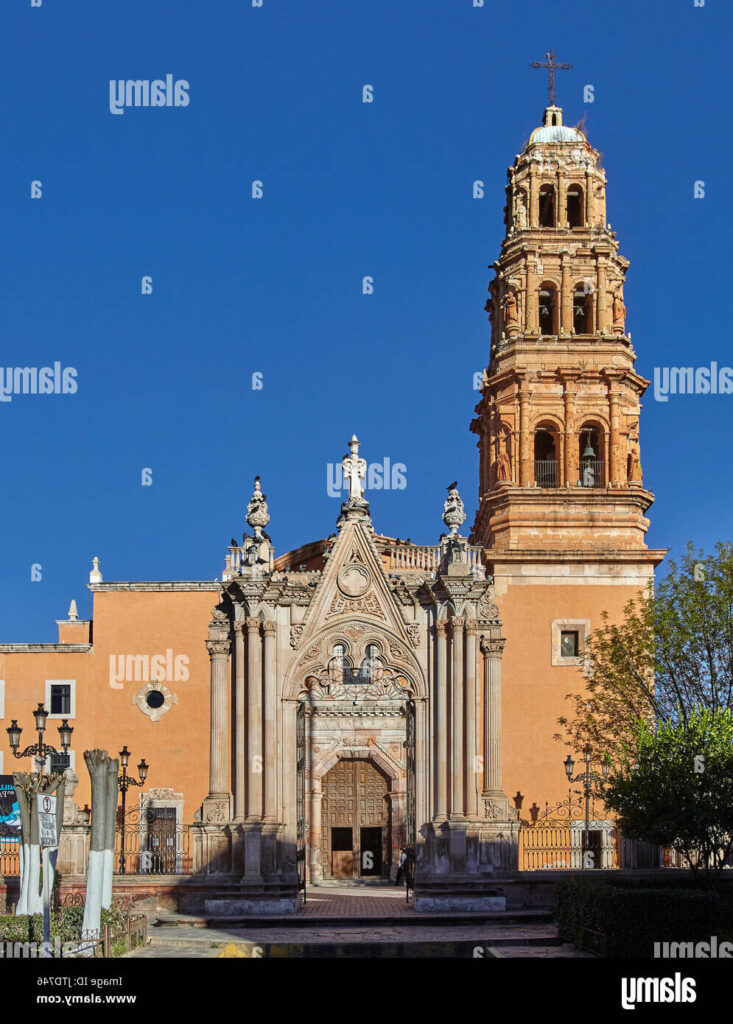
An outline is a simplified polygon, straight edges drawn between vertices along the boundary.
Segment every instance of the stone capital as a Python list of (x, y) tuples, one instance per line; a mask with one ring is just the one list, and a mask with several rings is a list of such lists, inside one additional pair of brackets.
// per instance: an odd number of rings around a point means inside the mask
[(451, 621), (452, 630), (454, 634), (462, 632), (464, 628), (466, 621), (463, 617), (454, 617)]
[(227, 657), (230, 651), (230, 640), (227, 638), (213, 638), (206, 641), (206, 646), (211, 659)]
[(263, 630), (266, 638), (268, 636), (275, 636), (277, 629), (277, 622), (273, 621), (264, 621), (262, 625)]
[(483, 638), (482, 636), (480, 643), (480, 648), (483, 655), (491, 657), (500, 657), (503, 651), (506, 641), (504, 638)]
[(448, 625), (447, 620), (439, 620), (435, 622), (434, 628), (436, 636), (441, 636), (445, 637), (447, 632), (447, 627)]
[(251, 617), (247, 617), (245, 621), (245, 626), (248, 632), (254, 633), (258, 633), (261, 625), (261, 621), (257, 618)]

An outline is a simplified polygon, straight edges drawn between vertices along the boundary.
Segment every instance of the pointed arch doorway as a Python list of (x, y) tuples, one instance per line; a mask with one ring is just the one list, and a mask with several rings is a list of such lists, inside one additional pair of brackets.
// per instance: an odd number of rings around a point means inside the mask
[(361, 879), (388, 877), (392, 858), (392, 821), (389, 778), (372, 760), (364, 758), (341, 757), (322, 777), (322, 801), (321, 859), (324, 877)]

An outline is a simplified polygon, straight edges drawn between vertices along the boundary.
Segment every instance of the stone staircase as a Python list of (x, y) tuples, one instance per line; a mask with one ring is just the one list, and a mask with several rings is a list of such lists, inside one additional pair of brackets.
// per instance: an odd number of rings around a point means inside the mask
[(287, 917), (244, 917), (240, 915), (209, 915), (159, 914), (149, 930), (149, 946), (132, 952), (131, 957), (315, 958), (469, 958), (502, 959), (520, 957), (586, 957), (559, 938), (549, 910), (523, 910), (485, 913), (447, 914), (419, 914), (400, 905), (400, 911), (392, 914), (387, 906), (382, 914), (347, 915), (316, 910)]

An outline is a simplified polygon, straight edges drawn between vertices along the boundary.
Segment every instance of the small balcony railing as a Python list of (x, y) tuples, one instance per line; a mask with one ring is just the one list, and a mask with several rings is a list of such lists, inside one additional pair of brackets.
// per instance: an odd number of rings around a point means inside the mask
[[(604, 464), (602, 460), (583, 460), (578, 470), (578, 477), (577, 486), (589, 488), (601, 488), (605, 486), (604, 475)], [(558, 460), (552, 459), (548, 460), (535, 460), (535, 465), (534, 477), (536, 486), (544, 488), (555, 488), (560, 486), (560, 476)]]
[(579, 470), (579, 478), (578, 485), (583, 487), (592, 488), (597, 488), (605, 486), (604, 481), (603, 463), (602, 460), (582, 460)]
[(554, 488), (558, 486), (559, 481), (558, 462), (553, 458), (548, 460), (535, 460), (535, 482), (537, 486), (547, 488)]

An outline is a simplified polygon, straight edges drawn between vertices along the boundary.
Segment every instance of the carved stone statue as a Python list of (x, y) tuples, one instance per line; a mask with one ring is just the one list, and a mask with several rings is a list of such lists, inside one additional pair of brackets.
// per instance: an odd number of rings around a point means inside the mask
[(517, 309), (517, 301), (515, 293), (511, 290), (509, 290), (506, 295), (504, 302), (504, 320), (507, 327), (517, 324), (518, 320)]
[(464, 511), (464, 505), (454, 482), (448, 489), (449, 493), (444, 505), (444, 511), (442, 517), (444, 523), (450, 530), (451, 535), (456, 535), (460, 527), (466, 519), (466, 515)]
[(512, 470), (510, 457), (506, 451), (502, 451), (499, 456), (496, 462), (496, 477), (497, 481), (511, 481), (512, 477)]
[(642, 475), (640, 457), (640, 449), (637, 438), (631, 438), (629, 443), (628, 466), (628, 482), (642, 483)]
[(342, 465), (344, 481), (348, 483), (349, 492), (347, 500), (360, 502), (364, 500), (364, 494), (361, 482), (366, 476), (366, 461), (358, 456), (360, 443), (354, 433), (349, 443), (350, 454), (343, 458)]
[(623, 330), (625, 322), (626, 309), (620, 290), (614, 294), (613, 307), (613, 321), (614, 327), (619, 327)]

